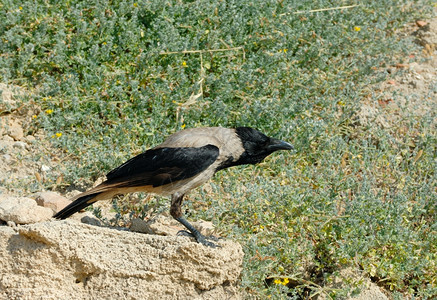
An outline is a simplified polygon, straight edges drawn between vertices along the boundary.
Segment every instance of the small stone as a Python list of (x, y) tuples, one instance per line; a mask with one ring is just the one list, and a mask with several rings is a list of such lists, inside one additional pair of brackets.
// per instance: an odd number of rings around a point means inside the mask
[(50, 167), (46, 165), (42, 165), (41, 167), (41, 171), (46, 172), (50, 170)]
[(29, 143), (31, 143), (35, 141), (37, 139), (33, 136), (31, 135), (27, 135), (29, 136), (26, 136), (25, 140)]
[(80, 211), (70, 216), (68, 219), (71, 220), (95, 226), (101, 226), (101, 222), (95, 217), (91, 211), (84, 210), (86, 211)]
[(35, 195), (35, 200), (38, 205), (44, 207), (52, 209), (52, 211), (56, 213), (71, 203), (71, 201), (59, 194), (55, 192), (47, 191), (43, 192), (40, 192)]
[(151, 231), (146, 221), (143, 220), (139, 218), (134, 218), (133, 220), (132, 218), (131, 224), (129, 228), (131, 231), (136, 232), (152, 234), (155, 232), (151, 232)]
[(25, 150), (27, 145), (25, 145), (27, 144), (21, 141), (16, 141), (18, 142), (14, 142), (13, 147), (18, 149)]
[[(80, 221), (83, 223), (95, 226), (101, 226), (101, 222), (95, 217), (91, 215), (91, 216), (87, 214), (81, 218)], [(87, 213), (86, 211), (85, 213)]]
[(7, 134), (13, 138), (13, 139), (18, 141), (19, 140), (23, 139), (24, 135), (23, 129), (20, 124), (16, 121), (14, 121), (14, 120), (10, 122), (9, 127), (7, 131)]
[(426, 21), (418, 20), (417, 19), (416, 24), (418, 27), (423, 27), (427, 25), (428, 23)]
[(36, 202), (32, 199), (25, 197), (15, 197), (3, 195), (0, 198), (0, 219), (6, 221), (6, 222), (11, 221), (17, 224), (26, 224), (35, 223), (48, 220), (52, 217), (53, 213), (51, 209), (43, 207), (38, 206)]

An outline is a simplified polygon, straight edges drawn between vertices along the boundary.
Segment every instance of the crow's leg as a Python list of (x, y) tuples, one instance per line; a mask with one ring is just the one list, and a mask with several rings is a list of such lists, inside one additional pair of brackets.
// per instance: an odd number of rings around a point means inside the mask
[[(195, 228), (183, 217), (181, 207), (183, 200), (184, 195), (182, 194), (176, 193), (172, 195), (171, 202), (170, 213), (173, 218), (179, 222), (186, 228), (188, 229), (190, 235), (194, 237), (196, 241), (206, 246), (214, 248), (219, 247), (219, 246), (207, 240), (210, 238), (204, 236)], [(180, 231), (181, 234), (187, 231)]]

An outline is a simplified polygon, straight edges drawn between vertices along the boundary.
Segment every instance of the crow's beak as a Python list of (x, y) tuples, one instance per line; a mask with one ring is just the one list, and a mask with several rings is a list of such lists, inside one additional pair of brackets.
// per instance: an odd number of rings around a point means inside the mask
[(268, 149), (272, 151), (283, 150), (293, 150), (294, 148), (292, 145), (284, 141), (272, 138), (271, 141), (270, 146), (269, 144)]

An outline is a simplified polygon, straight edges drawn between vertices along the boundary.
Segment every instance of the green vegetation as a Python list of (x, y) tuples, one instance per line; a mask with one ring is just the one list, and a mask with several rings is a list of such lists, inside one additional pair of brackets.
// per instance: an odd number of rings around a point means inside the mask
[(396, 62), (408, 62), (408, 55), (415, 47), (410, 40), (399, 40), (393, 32), (405, 23), (427, 15), (431, 9), (430, 2), (400, 0), (360, 1), (361, 5), (352, 8), (310, 13), (293, 12), (355, 4), (348, 1), (283, 1), (279, 0), (197, 1), (77, 1), (5, 0), (0, 3), (0, 80), (25, 87), (35, 92), (33, 100), (41, 109), (29, 130), (43, 129), (54, 145), (66, 153), (64, 181), (68, 184), (89, 183), (131, 156), (160, 142), (168, 135), (184, 127), (213, 126), (254, 126), (267, 134), (291, 141), (297, 150), (295, 154), (277, 153), (259, 166), (240, 167), (219, 173), (211, 184), (190, 196), (186, 204), (192, 219), (212, 219), (227, 237), (241, 242), (246, 253), (241, 285), (248, 297), (271, 298), (295, 297), (324, 293), (335, 299), (354, 292), (360, 282), (344, 280), (343, 289), (327, 288), (344, 268), (360, 269), (381, 286), (393, 292), (395, 299), (411, 294), (423, 299), (437, 296), (436, 149), (436, 131), (430, 125), (435, 112), (421, 118), (405, 118), (393, 128), (362, 125), (355, 117), (362, 99), (376, 100), (370, 85), (385, 79), (385, 74), (379, 70)]

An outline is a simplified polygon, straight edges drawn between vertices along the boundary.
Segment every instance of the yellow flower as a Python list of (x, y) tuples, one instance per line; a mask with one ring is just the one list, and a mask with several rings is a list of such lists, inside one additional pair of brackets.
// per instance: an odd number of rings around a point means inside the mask
[(186, 124), (182, 124), (181, 127), (183, 130), (186, 126)]
[(283, 49), (283, 52), (286, 53), (287, 53), (288, 49)]
[(183, 67), (186, 67), (187, 65), (186, 61), (183, 61), (182, 64)]
[(52, 114), (53, 112), (53, 110), (51, 109), (47, 109), (45, 112), (48, 114)]
[(289, 282), (289, 278), (284, 278), (283, 280), (279, 278), (280, 279), (276, 279), (275, 278), (274, 283), (278, 285), (280, 284), (286, 286)]
[(357, 33), (358, 32), (361, 30), (361, 27), (357, 26), (355, 26), (354, 29)]
[(37, 118), (37, 115), (33, 115), (32, 118), (35, 119)]
[(62, 136), (62, 133), (61, 132), (57, 132), (55, 135), (57, 136), (55, 137), (59, 137), (58, 138)]
[(19, 10), (22, 10), (24, 8), (20, 6), (19, 5)]
[(134, 3), (133, 6), (136, 7), (139, 5), (136, 3)]

